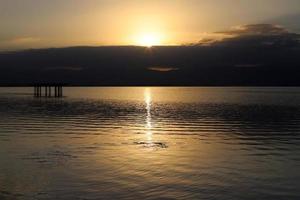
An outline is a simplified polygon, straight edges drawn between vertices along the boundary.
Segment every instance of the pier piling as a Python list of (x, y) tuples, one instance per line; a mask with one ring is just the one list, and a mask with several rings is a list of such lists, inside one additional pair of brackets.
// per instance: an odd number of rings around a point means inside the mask
[[(36, 84), (38, 85), (34, 85), (34, 97), (35, 97), (42, 98), (40, 97), (50, 98), (52, 97), (59, 98), (63, 97), (63, 85), (59, 84)], [(54, 87), (54, 94), (52, 94), (53, 89)], [(44, 94), (43, 92), (44, 90)]]

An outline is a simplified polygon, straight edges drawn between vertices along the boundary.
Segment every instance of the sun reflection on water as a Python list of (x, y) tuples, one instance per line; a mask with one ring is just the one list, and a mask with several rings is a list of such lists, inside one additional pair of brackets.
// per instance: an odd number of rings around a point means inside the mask
[(145, 129), (146, 129), (147, 142), (150, 143), (152, 142), (152, 130), (151, 113), (151, 107), (152, 103), (151, 90), (150, 88), (146, 88), (144, 92), (144, 96), (146, 108), (147, 113), (146, 118), (146, 125)]

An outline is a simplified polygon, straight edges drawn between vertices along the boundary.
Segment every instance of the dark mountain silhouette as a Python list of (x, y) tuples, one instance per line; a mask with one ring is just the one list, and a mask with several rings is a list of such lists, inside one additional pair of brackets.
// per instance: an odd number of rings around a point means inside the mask
[(28, 85), (38, 82), (63, 82), (73, 85), (130, 86), (146, 85), (187, 86), (292, 86), (300, 86), (300, 35), (290, 32), (281, 27), (268, 24), (258, 24), (256, 25), (247, 25), (230, 30), (216, 33), (224, 35), (222, 40), (207, 39), (194, 45), (180, 46), (159, 46), (150, 48), (131, 46), (93, 47), (78, 47), (43, 49), (29, 50), (13, 52), (0, 52), (0, 85)]

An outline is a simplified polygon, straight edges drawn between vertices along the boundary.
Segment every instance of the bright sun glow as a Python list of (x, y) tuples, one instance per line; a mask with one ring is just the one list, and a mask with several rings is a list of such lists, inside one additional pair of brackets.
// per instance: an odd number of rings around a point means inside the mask
[(147, 47), (151, 47), (156, 45), (160, 45), (161, 43), (162, 38), (161, 37), (159, 34), (152, 33), (148, 33), (148, 34), (141, 35), (138, 40), (138, 45), (139, 45)]

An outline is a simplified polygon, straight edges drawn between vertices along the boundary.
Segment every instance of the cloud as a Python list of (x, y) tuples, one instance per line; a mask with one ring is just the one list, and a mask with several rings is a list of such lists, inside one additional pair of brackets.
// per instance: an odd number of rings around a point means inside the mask
[(151, 71), (164, 72), (168, 72), (175, 71), (179, 70), (179, 68), (165, 67), (151, 67), (147, 69)]
[(42, 40), (41, 38), (35, 37), (30, 37), (24, 36), (26, 37), (18, 37), (2, 39), (2, 41), (0, 38), (0, 49), (9, 49), (24, 48), (28, 48), (34, 45), (39, 44)]
[(277, 23), (282, 24), (289, 28), (289, 30), (291, 30), (295, 31), (299, 33), (300, 31), (300, 13), (292, 13), (294, 14), (289, 14), (281, 16), (278, 17), (278, 16), (272, 19), (268, 20), (269, 22), (273, 23)]
[(289, 33), (289, 31), (283, 27), (278, 25), (268, 24), (251, 24), (247, 25), (239, 26), (234, 27), (229, 30), (225, 31), (217, 32), (217, 34), (221, 34), (229, 36), (237, 37), (238, 36), (253, 36), (257, 35), (264, 36), (274, 36), (278, 35), (287, 34)]
[(300, 39), (300, 34), (290, 32), (290, 31), (283, 27), (278, 25), (270, 24), (248, 24), (250, 25), (236, 26), (228, 30), (216, 32), (210, 35), (210, 37), (205, 38), (201, 38), (197, 45), (207, 46), (216, 45), (225, 45), (230, 46), (230, 45), (247, 47), (252, 46), (263, 46), (268, 47), (266, 46), (275, 47), (294, 47), (299, 45)]
[(21, 45), (37, 43), (41, 41), (41, 39), (37, 37), (16, 37), (14, 38), (9, 38), (0, 40), (0, 43), (3, 44), (17, 45)]
[(40, 38), (32, 37), (19, 37), (6, 41), (9, 43), (17, 45), (30, 44), (40, 42), (41, 40)]
[(198, 45), (209, 46), (214, 43), (219, 42), (226, 38), (230, 37), (232, 37), (222, 33), (212, 33), (204, 32), (197, 35), (198, 41), (197, 43), (187, 43), (183, 45), (185, 46), (189, 46)]

